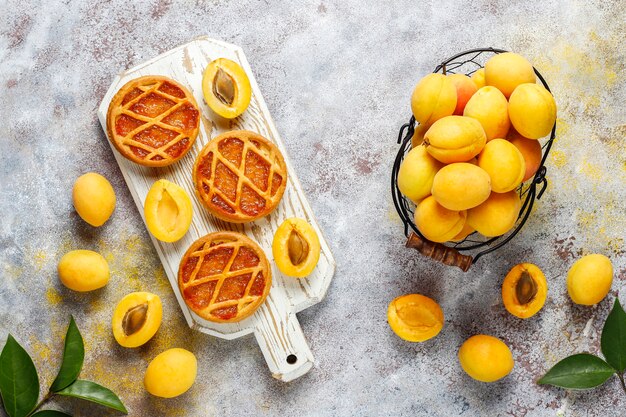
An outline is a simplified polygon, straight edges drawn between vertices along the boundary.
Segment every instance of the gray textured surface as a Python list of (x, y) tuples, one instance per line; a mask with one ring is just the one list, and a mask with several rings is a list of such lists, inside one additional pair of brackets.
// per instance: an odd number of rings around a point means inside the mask
[[(536, 386), (533, 382), (560, 358), (585, 348), (597, 353), (601, 326), (612, 301), (625, 285), (624, 232), (626, 225), (626, 180), (624, 50), (626, 8), (622, 1), (486, 1), (366, 2), (358, 1), (316, 2), (213, 1), (205, 4), (158, 2), (135, 4), (129, 1), (56, 3), (4, 2), (0, 3), (0, 319), (0, 341), (11, 331), (32, 353), (47, 385), (53, 380), (69, 315), (73, 313), (87, 341), (87, 359), (83, 377), (97, 379), (120, 393), (133, 416), (278, 415), (545, 416), (617, 416), (625, 401), (616, 378), (595, 391), (576, 393)], [(115, 74), (204, 33), (242, 46), (337, 260), (338, 269), (326, 301), (298, 315), (318, 363), (309, 374), (288, 385), (272, 380), (252, 336), (231, 343), (188, 331), (96, 117), (96, 108)], [(549, 188), (523, 232), (505, 248), (484, 259), (466, 274), (431, 263), (404, 249), (402, 231), (389, 197), (388, 180), (398, 127), (409, 117), (409, 95), (416, 81), (447, 55), (476, 46), (493, 46), (516, 50), (530, 59), (548, 79), (559, 105), (559, 135), (548, 163)], [(164, 324), (155, 339), (138, 351), (117, 347), (108, 325), (115, 304), (125, 293), (140, 289), (154, 291), (164, 299)], [(440, 301), (447, 319), (438, 338), (423, 344), (404, 343), (388, 329), (385, 315), (388, 302), (397, 295), (418, 291)], [(148, 361), (162, 350), (174, 346), (189, 348), (199, 357), (199, 377), (191, 392), (175, 400), (152, 399), (142, 388), (143, 373)], [(502, 337), (511, 347), (517, 363), (512, 375), (491, 385), (474, 382), (462, 372), (455, 355), (463, 340), (476, 332)], [(510, 267), (522, 261), (537, 263), (548, 276), (550, 291), (544, 310), (532, 320), (521, 321), (507, 314), (500, 301), (500, 282)], [(603, 252), (612, 258), (616, 271), (612, 294), (596, 308), (575, 307), (567, 298), (564, 275), (575, 258), (587, 252)], [(108, 287), (92, 294), (77, 294), (63, 288), (56, 276), (56, 262), (66, 251), (81, 248), (98, 250), (108, 258), (114, 275)], [(110, 178), (119, 199), (113, 218), (101, 229), (90, 228), (73, 212), (70, 190), (74, 179), (85, 171), (97, 171)], [(56, 406), (82, 416), (109, 415), (106, 410), (65, 399)]]

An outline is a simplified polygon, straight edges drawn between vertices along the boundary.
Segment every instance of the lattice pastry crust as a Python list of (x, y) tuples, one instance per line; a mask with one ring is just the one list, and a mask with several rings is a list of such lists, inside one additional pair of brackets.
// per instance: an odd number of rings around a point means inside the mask
[(183, 256), (179, 267), (178, 282), (181, 293), (187, 305), (199, 316), (213, 322), (237, 322), (249, 316), (265, 301), (271, 286), (271, 270), (267, 259), (262, 249), (253, 241), (245, 235), (234, 232), (214, 232), (195, 241)]
[(259, 134), (248, 131), (241, 130), (227, 132), (214, 138), (201, 150), (194, 165), (193, 178), (197, 195), (207, 209), (214, 215), (223, 220), (236, 223), (253, 221), (267, 215), (275, 209), (282, 198), (287, 182), (287, 169), (282, 155), (274, 144)]
[(196, 101), (188, 90), (174, 80), (161, 76), (145, 76), (130, 81), (120, 88), (110, 102), (107, 115), (107, 131), (109, 139), (118, 151), (126, 158), (141, 165), (153, 167), (167, 166), (181, 159), (191, 148), (198, 134), (200, 119), (200, 114)]

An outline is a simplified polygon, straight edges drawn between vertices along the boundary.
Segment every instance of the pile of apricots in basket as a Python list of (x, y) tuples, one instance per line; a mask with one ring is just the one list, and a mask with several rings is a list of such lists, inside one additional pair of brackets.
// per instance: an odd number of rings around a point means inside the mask
[[(402, 194), (415, 203), (415, 225), (425, 238), (434, 242), (461, 241), (474, 232), (492, 238), (505, 234), (515, 226), (521, 206), (519, 187), (533, 177), (542, 163), (542, 146), (540, 140), (550, 134), (556, 121), (556, 103), (551, 93), (538, 83), (532, 64), (517, 53), (507, 52), (495, 55), (470, 77), (463, 74), (430, 74), (422, 78), (413, 91), (411, 105), (415, 120), (419, 123), (412, 139), (412, 148), (406, 155), (400, 167), (397, 183)], [(424, 342), (437, 336), (444, 327), (444, 312), (435, 300), (419, 293), (399, 296), (389, 304), (387, 315), (390, 327), (401, 338), (410, 342)], [(491, 335), (480, 334), (469, 337), (457, 351), (461, 367), (470, 377), (483, 382), (497, 381), (512, 372), (515, 361), (510, 348), (500, 339)], [(507, 311), (520, 319), (530, 319), (543, 308), (548, 292), (547, 279), (539, 267), (529, 262), (515, 265), (504, 278), (502, 284), (502, 301)], [(567, 289), (573, 303), (594, 306), (609, 293), (613, 277), (613, 265), (608, 257), (598, 254), (590, 254), (579, 259), (571, 266), (567, 275)]]

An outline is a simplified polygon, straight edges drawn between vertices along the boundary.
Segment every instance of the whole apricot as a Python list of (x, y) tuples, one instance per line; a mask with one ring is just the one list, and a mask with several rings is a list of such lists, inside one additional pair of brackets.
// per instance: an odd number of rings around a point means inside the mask
[(488, 199), (478, 206), (468, 210), (467, 215), (467, 223), (484, 236), (489, 237), (493, 237), (503, 235), (513, 228), (518, 218), (521, 207), (521, 201), (516, 191), (511, 191), (507, 193), (491, 193)]
[(115, 339), (123, 347), (133, 348), (141, 346), (148, 342), (156, 333), (160, 326), (162, 319), (162, 306), (160, 298), (155, 294), (147, 292), (135, 292), (125, 296), (116, 306), (112, 319), (112, 328)]
[(103, 287), (109, 282), (110, 274), (108, 263), (103, 256), (96, 252), (88, 250), (75, 250), (67, 253), (62, 257), (58, 264), (58, 274), (61, 281), (66, 287), (72, 290), (80, 292), (85, 292), (95, 290)]
[(478, 166), (487, 173), (491, 180), (491, 189), (497, 193), (504, 193), (515, 189), (521, 184), (526, 172), (525, 161), (521, 152), (511, 143), (504, 139), (494, 139), (486, 144), (484, 148), (478, 157)]
[(511, 351), (505, 343), (496, 337), (481, 334), (473, 336), (466, 340), (461, 347), (458, 354), (460, 363), (464, 371), (471, 377), (476, 380), (483, 382), (493, 382), (503, 378), (511, 372), (514, 366), (514, 361)]
[(568, 272), (567, 279), (567, 287), (570, 297), (574, 303), (584, 305), (593, 305), (598, 303), (604, 299), (608, 293), (611, 287), (613, 278), (613, 267), (609, 258), (600, 254), (591, 254), (582, 257), (574, 263)]
[(232, 119), (242, 114), (248, 108), (251, 98), (251, 85), (248, 77), (244, 70), (238, 63), (226, 58), (219, 58), (210, 62), (203, 73), (202, 86), (203, 95), (207, 104), (216, 114), (227, 119)]
[(153, 359), (150, 363), (146, 371), (144, 379), (144, 385), (147, 391), (152, 395), (164, 398), (172, 398), (181, 395), (190, 389), (195, 381), (197, 373), (197, 361), (194, 354), (184, 349), (175, 348), (164, 351)]
[(411, 106), (415, 119), (421, 124), (429, 125), (445, 116), (453, 115), (456, 105), (456, 90), (451, 80), (442, 74), (433, 73), (429, 74), (422, 78), (413, 90), (411, 101)]
[(536, 265), (528, 263), (523, 263), (514, 266), (505, 277), (502, 286), (502, 297), (504, 305), (508, 312), (517, 317), (522, 318), (528, 318), (536, 314), (543, 306), (546, 300), (547, 294), (547, 282), (544, 274)]
[(419, 147), (417, 146), (422, 145), (424, 138), (424, 136), (430, 125), (420, 124), (415, 127), (413, 136), (412, 136), (411, 140), (412, 148)]
[(144, 206), (144, 213), (146, 224), (150, 232), (158, 239), (165, 242), (173, 242), (177, 241), (183, 237), (189, 229), (192, 219), (193, 214), (191, 200), (185, 190), (176, 184), (164, 179), (160, 179), (154, 183), (148, 192)]
[(455, 211), (447, 209), (439, 204), (432, 195), (424, 199), (416, 208), (414, 220), (417, 228), (428, 240), (435, 242), (445, 242), (454, 238), (463, 229), (467, 215), (466, 211)]
[(488, 141), (498, 138), (505, 138), (508, 132), (510, 125), (507, 99), (497, 88), (490, 86), (486, 86), (481, 88), (470, 98), (465, 107), (463, 115), (478, 120), (482, 126), (484, 130)]
[(467, 75), (461, 74), (452, 74), (448, 76), (453, 83), (456, 89), (457, 95), (457, 103), (453, 115), (463, 115), (464, 108), (471, 97), (478, 89), (473, 81)]
[(115, 208), (116, 202), (116, 197), (113, 188), (108, 180), (100, 174), (91, 172), (80, 176), (75, 182), (73, 188), (73, 204), (77, 212), (82, 219), (89, 224), (96, 227), (103, 225), (109, 219)]
[(485, 68), (481, 68), (477, 70), (471, 75), (471, 80), (473, 81), (477, 88), (478, 90), (486, 85), (485, 80)]
[(429, 154), (424, 146), (418, 146), (407, 153), (400, 167), (398, 174), (397, 184), (402, 194), (416, 203), (431, 194), (431, 190), (434, 176), (443, 165)]
[(423, 295), (417, 294), (410, 294), (397, 297), (391, 301), (388, 308), (387, 315), (389, 325), (396, 335), (407, 341), (414, 342), (423, 342), (436, 336), (442, 329), (444, 322), (444, 316), (441, 307), (432, 299)]
[(512, 128), (511, 128), (507, 137), (507, 138), (521, 153), (524, 159), (526, 168), (523, 180), (522, 181), (524, 182), (533, 177), (541, 165), (542, 157), (542, 149), (541, 144), (538, 140), (525, 138)]
[(466, 238), (471, 234), (475, 232), (475, 229), (466, 222), (462, 230), (455, 236), (451, 239), (451, 241), (456, 242), (462, 241)]
[(299, 218), (288, 218), (277, 229), (273, 239), (272, 248), (273, 257), (276, 264), (281, 272), (288, 276), (300, 278), (305, 277), (312, 273), (318, 263), (321, 251), (319, 239), (315, 230), (306, 220)]
[(478, 155), (483, 148), (486, 142), (486, 135), (480, 123), (476, 120), (472, 118), (461, 116), (448, 116), (437, 121), (429, 128), (424, 137), (424, 145), (431, 156), (443, 163), (466, 162)]
[(489, 196), (491, 192), (491, 184), (489, 176), (487, 172), (478, 166), (468, 163), (452, 163), (441, 168), (434, 177), (432, 188), (432, 195), (439, 204), (448, 209), (457, 211), (470, 209), (477, 206), (485, 201)]
[(507, 99), (518, 85), (526, 83), (536, 83), (536, 78), (533, 67), (525, 58), (518, 54), (510, 52), (506, 52), (495, 55), (488, 60), (485, 65), (485, 85), (497, 87)]
[(528, 83), (519, 85), (513, 92), (509, 99), (509, 115), (511, 123), (517, 132), (523, 136), (530, 139), (538, 139), (548, 135), (551, 131), (555, 123), (557, 111), (556, 103), (551, 93), (541, 85)]

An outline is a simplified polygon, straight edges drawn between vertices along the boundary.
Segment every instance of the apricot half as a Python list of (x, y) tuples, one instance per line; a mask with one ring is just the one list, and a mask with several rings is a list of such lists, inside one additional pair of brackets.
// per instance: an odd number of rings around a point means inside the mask
[(95, 290), (103, 287), (108, 283), (110, 276), (110, 272), (108, 264), (106, 260), (103, 256), (96, 252), (88, 250), (75, 250), (69, 252), (62, 257), (58, 264), (58, 274), (61, 281), (66, 287), (72, 290), (80, 292), (85, 292)]
[(389, 305), (387, 313), (388, 323), (396, 335), (405, 340), (412, 342), (423, 342), (436, 336), (442, 329), (444, 322), (444, 316), (441, 307), (431, 298), (418, 294), (410, 294), (395, 298)]
[(190, 389), (194, 383), (197, 375), (197, 361), (194, 354), (184, 349), (178, 348), (174, 348), (165, 351), (155, 357), (150, 363), (146, 371), (144, 378), (144, 385), (147, 391), (152, 395), (164, 398), (172, 398), (181, 395)]
[(483, 382), (493, 382), (503, 378), (510, 373), (514, 366), (514, 361), (511, 351), (505, 343), (496, 337), (485, 335), (475, 335), (466, 340), (461, 347), (458, 354), (460, 363), (464, 371), (471, 377), (476, 380)]
[(240, 65), (233, 61), (226, 58), (219, 58), (210, 62), (203, 74), (202, 87), (204, 99), (209, 107), (217, 114), (227, 119), (232, 119), (242, 114), (248, 108), (251, 98), (251, 85), (248, 76)]
[(277, 230), (274, 236), (272, 246), (272, 251), (275, 262), (281, 272), (288, 276), (300, 278), (308, 276), (315, 268), (318, 262), (321, 249), (319, 239), (316, 232), (310, 224), (303, 219), (297, 218), (289, 218), (282, 223)]
[(150, 232), (158, 239), (165, 242), (174, 242), (180, 239), (185, 235), (189, 228), (191, 223), (193, 214), (191, 201), (185, 190), (176, 184), (162, 178), (154, 183), (147, 194), (144, 206), (144, 212), (146, 224)]
[(160, 298), (155, 294), (147, 292), (135, 292), (125, 296), (118, 304), (115, 309), (112, 320), (112, 328), (115, 339), (123, 347), (133, 348), (141, 346), (148, 342), (156, 333), (160, 326), (162, 319), (162, 304)]
[(590, 254), (581, 258), (574, 263), (568, 272), (567, 279), (567, 287), (569, 295), (574, 303), (584, 305), (593, 305), (598, 303), (604, 299), (608, 293), (611, 287), (613, 278), (613, 267), (609, 258), (600, 254)]
[(75, 182), (73, 188), (73, 204), (78, 214), (84, 221), (93, 226), (98, 227), (102, 225), (109, 219), (115, 208), (116, 202), (116, 197), (113, 188), (108, 180), (100, 174), (91, 172), (80, 176)]
[(522, 318), (528, 318), (536, 314), (543, 306), (546, 300), (547, 294), (547, 282), (544, 274), (536, 265), (528, 263), (522, 263), (513, 267), (506, 276), (502, 285), (502, 297), (504, 305), (508, 312), (517, 317)]

